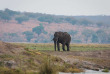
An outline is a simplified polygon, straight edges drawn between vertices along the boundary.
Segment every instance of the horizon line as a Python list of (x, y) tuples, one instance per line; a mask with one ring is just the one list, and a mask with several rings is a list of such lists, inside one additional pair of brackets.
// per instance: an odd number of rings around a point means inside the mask
[(14, 11), (22, 13), (37, 13), (49, 15), (60, 16), (110, 16), (110, 14), (88, 14), (90, 15), (86, 14), (88, 15), (83, 14), (77, 15), (70, 15), (58, 14), (49, 13), (37, 12), (25, 11), (21, 11), (13, 10), (8, 8), (4, 8), (4, 9), (0, 9), (0, 11), (5, 11), (5, 9), (8, 9)]

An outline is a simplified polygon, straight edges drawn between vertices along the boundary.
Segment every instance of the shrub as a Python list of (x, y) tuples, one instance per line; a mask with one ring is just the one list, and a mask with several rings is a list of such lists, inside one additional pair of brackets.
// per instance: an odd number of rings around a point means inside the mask
[(4, 65), (4, 64), (1, 60), (0, 62), (0, 67), (3, 67)]
[(49, 62), (51, 61), (48, 59), (40, 66), (39, 74), (56, 74), (56, 72), (55, 65)]
[(25, 74), (23, 70), (17, 69), (11, 69), (4, 67), (0, 67), (0, 74)]
[(105, 69), (103, 70), (101, 71), (103, 72), (109, 72), (109, 69)]
[(29, 43), (34, 36), (33, 32), (29, 31), (26, 31), (22, 33), (25, 34), (27, 40)]
[(66, 71), (68, 72), (77, 73), (83, 72), (83, 70), (75, 68), (70, 68)]
[(16, 17), (15, 20), (20, 24), (24, 21), (28, 21), (29, 19), (29, 18), (25, 16), (20, 16), (22, 17)]

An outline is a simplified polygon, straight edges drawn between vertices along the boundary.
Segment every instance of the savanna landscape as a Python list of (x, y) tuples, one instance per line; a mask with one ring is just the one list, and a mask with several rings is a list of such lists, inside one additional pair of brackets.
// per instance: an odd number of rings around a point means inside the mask
[[(96, 15), (98, 16), (74, 16), (54, 15), (47, 14), (28, 12), (23, 12), (15, 11), (8, 9), (4, 9), (6, 10), (0, 10), (0, 74), (62, 74), (59, 72), (68, 73), (79, 73), (83, 72), (83, 74), (86, 70), (101, 71), (102, 73), (106, 72), (109, 73), (110, 67), (110, 21), (110, 16)], [(64, 51), (62, 50), (62, 46), (60, 43), (60, 51), (55, 51), (54, 48), (54, 43), (52, 40), (56, 31), (58, 31), (67, 32), (71, 37), (70, 47), (70, 51)]]
[(3, 74), (11, 73), (12, 74), (46, 74), (55, 74), (59, 72), (64, 72), (68, 73), (69, 72), (75, 73), (84, 72), (86, 68), (87, 69), (99, 71), (101, 69), (103, 71), (108, 72), (110, 68), (110, 44), (71, 44), (71, 51), (54, 51), (54, 46), (51, 42), (51, 44), (37, 43), (10, 43), (0, 42), (0, 69), (1, 67), (0, 72)]

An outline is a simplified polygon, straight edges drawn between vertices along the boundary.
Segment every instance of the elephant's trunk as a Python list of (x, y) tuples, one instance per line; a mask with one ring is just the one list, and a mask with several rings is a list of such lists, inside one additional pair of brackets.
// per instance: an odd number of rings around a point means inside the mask
[(54, 41), (54, 48), (56, 52), (56, 41)]

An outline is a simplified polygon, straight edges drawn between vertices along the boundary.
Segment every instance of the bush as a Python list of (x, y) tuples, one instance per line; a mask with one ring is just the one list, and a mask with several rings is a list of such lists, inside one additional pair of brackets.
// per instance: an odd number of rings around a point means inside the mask
[(73, 25), (77, 23), (79, 21), (74, 18), (68, 17), (64, 19), (66, 20), (64, 21), (68, 21), (67, 22), (72, 24)]
[(20, 16), (22, 17), (16, 17), (15, 20), (20, 24), (24, 21), (28, 21), (29, 19), (29, 18), (25, 16)]
[(4, 67), (0, 67), (0, 74), (25, 74), (23, 70), (17, 69), (11, 69)]
[(109, 69), (105, 69), (103, 70), (101, 71), (103, 72), (109, 72)]
[(77, 73), (83, 72), (83, 70), (75, 68), (70, 68), (66, 71), (68, 72)]
[(38, 20), (42, 22), (46, 22), (50, 23), (54, 22), (54, 17), (52, 16), (41, 16), (43, 17), (39, 17)]
[(22, 33), (25, 34), (27, 40), (29, 43), (34, 36), (33, 32), (29, 31), (26, 31)]
[(39, 35), (42, 33), (47, 34), (47, 33), (44, 29), (43, 25), (40, 23), (40, 26), (39, 26), (32, 28), (32, 31), (38, 34)]
[(39, 74), (56, 74), (56, 72), (55, 65), (49, 62), (51, 61), (48, 59), (40, 66)]
[(0, 18), (4, 20), (8, 20), (6, 21), (11, 20), (11, 17), (8, 13), (0, 11)]
[(4, 66), (4, 62), (2, 61), (0, 61), (0, 67), (3, 67)]
[(80, 22), (81, 25), (85, 25), (86, 26), (90, 24), (92, 24), (92, 22), (88, 20), (84, 19), (83, 18)]

